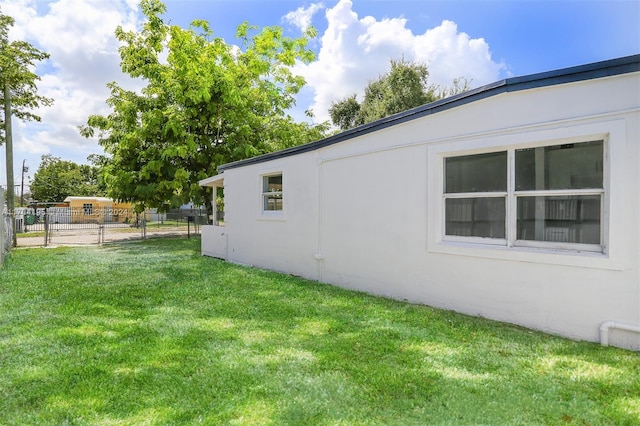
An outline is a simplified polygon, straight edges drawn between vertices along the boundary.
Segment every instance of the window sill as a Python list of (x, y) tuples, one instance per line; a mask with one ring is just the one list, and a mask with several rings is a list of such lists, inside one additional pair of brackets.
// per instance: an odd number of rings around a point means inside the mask
[(284, 221), (286, 220), (286, 216), (284, 212), (282, 211), (263, 211), (258, 215), (257, 220), (268, 221)]
[(623, 270), (623, 266), (606, 254), (600, 252), (532, 247), (509, 247), (501, 245), (497, 245), (451, 241), (441, 241), (428, 244), (428, 252), (452, 255), (521, 262), (560, 265), (592, 268), (596, 269)]

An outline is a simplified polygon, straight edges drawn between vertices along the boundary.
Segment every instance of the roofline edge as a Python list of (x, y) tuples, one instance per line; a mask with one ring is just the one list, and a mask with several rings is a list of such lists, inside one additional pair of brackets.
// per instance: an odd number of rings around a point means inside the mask
[(377, 120), (339, 133), (320, 140), (249, 158), (228, 163), (218, 166), (218, 172), (221, 173), (226, 170), (269, 161), (316, 150), (395, 125), (464, 105), (473, 102), (507, 92), (512, 92), (613, 76), (632, 73), (640, 71), (640, 54), (623, 57), (528, 75), (503, 79), (474, 89)]

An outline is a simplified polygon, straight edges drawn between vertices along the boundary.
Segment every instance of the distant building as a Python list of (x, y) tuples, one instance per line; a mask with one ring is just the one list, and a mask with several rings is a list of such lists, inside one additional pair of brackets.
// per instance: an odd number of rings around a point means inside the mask
[(111, 223), (115, 222), (126, 223), (135, 221), (136, 216), (132, 204), (115, 202), (113, 199), (105, 197), (75, 196), (69, 196), (63, 201), (68, 204), (69, 223), (85, 223), (89, 222), (98, 223)]

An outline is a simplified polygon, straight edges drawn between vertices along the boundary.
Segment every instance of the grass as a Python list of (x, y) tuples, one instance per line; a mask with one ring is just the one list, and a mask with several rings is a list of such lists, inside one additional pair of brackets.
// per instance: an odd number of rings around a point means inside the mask
[(640, 423), (640, 361), (638, 353), (555, 337), (510, 325), (348, 291), (290, 276), (239, 266), (199, 256), (199, 239), (156, 239), (142, 242), (90, 247), (13, 250), (0, 274), (0, 424), (111, 425), (222, 424), (245, 425), (375, 425), (473, 424), (630, 425)]
[[(192, 230), (195, 226), (194, 222), (189, 223), (185, 220), (166, 220), (162, 222), (152, 221), (148, 221), (146, 224), (147, 228), (182, 228), (186, 229), (189, 226)], [(203, 225), (202, 224), (198, 224), (198, 228)]]
[(28, 231), (26, 232), (18, 233), (17, 236), (19, 238), (29, 238), (40, 237), (44, 237), (45, 233), (45, 231)]
[[(187, 232), (187, 226), (180, 226), (165, 224), (166, 225), (158, 226), (155, 225), (146, 227), (146, 232), (150, 233), (162, 231), (182, 231)], [(134, 227), (130, 227), (128, 228), (109, 228), (104, 232), (113, 233), (141, 233), (143, 229)], [(191, 226), (191, 233), (195, 233), (194, 229)]]

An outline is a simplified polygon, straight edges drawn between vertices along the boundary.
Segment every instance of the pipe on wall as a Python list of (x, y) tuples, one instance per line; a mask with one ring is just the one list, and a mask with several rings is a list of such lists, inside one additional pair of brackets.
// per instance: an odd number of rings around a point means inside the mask
[(640, 333), (640, 325), (635, 325), (622, 323), (614, 321), (608, 321), (603, 323), (600, 327), (600, 341), (602, 346), (608, 346), (609, 334), (610, 329), (616, 329), (633, 332)]

